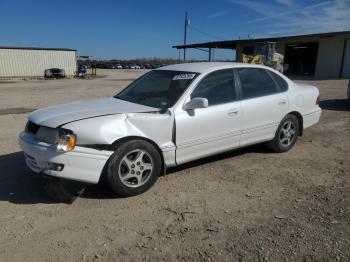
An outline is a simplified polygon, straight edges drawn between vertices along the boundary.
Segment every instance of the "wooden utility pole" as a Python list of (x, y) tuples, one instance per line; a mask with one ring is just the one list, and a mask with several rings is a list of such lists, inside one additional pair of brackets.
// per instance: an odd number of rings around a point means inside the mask
[[(189, 24), (188, 15), (186, 11), (185, 13), (185, 17), (184, 32), (184, 45), (185, 47), (187, 40), (187, 28)], [(184, 46), (183, 58), (184, 62), (186, 61), (186, 49)]]

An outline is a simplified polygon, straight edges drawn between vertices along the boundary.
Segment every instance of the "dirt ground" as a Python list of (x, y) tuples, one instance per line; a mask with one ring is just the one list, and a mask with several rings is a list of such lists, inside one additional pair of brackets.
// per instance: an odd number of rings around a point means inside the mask
[(113, 95), (144, 71), (140, 70), (99, 70), (107, 77), (90, 80), (53, 80), (0, 82), (0, 261), (205, 261), (350, 261), (350, 104), (345, 99), (345, 89), (347, 84), (346, 80), (302, 81), (315, 84), (320, 88), (323, 112), (320, 123), (307, 130), (290, 152), (279, 154), (271, 153), (263, 144), (209, 158), (170, 170), (169, 174), (160, 178), (148, 192), (132, 198), (117, 198), (104, 186), (92, 186), (71, 205), (52, 202), (43, 192), (44, 180), (25, 167), (22, 153), (18, 145), (18, 135), (24, 128), (27, 113), (44, 106), (73, 101)]

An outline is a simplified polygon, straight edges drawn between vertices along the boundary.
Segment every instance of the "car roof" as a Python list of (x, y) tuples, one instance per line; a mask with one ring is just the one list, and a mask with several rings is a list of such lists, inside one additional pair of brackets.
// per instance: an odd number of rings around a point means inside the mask
[(263, 68), (267, 68), (266, 66), (260, 65), (243, 63), (233, 62), (195, 62), (193, 63), (186, 63), (170, 65), (161, 67), (156, 69), (157, 70), (162, 70), (181, 71), (199, 73), (206, 73), (222, 69), (241, 67), (250, 67)]

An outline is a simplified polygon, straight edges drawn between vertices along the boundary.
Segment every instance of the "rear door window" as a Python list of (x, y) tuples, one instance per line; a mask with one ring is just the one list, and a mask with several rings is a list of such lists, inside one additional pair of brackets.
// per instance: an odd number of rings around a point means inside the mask
[(248, 99), (258, 97), (265, 96), (277, 93), (278, 91), (277, 87), (274, 81), (268, 73), (264, 69), (256, 68), (250, 68), (238, 68), (237, 70), (239, 77), (241, 85), (242, 99)]

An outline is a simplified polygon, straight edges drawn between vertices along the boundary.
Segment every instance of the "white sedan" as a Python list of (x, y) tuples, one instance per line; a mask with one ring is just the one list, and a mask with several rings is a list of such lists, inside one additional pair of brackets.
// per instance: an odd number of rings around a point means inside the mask
[(297, 84), (271, 68), (259, 65), (235, 63), (189, 63), (162, 67), (147, 73), (135, 81), (114, 97), (82, 102), (76, 102), (37, 110), (29, 115), (25, 131), (20, 134), (20, 144), (25, 154), (27, 164), (33, 171), (60, 178), (97, 184), (102, 177), (106, 178), (111, 188), (119, 195), (129, 196), (141, 193), (149, 189), (167, 168), (226, 151), (258, 143), (265, 142), (274, 152), (286, 152), (292, 148), (305, 129), (317, 123), (321, 114), (318, 89), (313, 86)]

